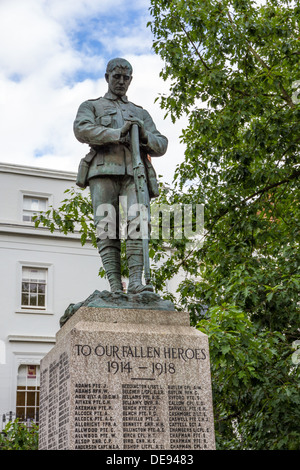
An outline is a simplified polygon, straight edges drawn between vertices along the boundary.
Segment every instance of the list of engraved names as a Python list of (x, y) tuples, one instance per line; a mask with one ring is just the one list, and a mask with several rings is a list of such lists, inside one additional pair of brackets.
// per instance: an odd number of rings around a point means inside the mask
[[(207, 363), (208, 353), (205, 347), (174, 347), (166, 345), (143, 345), (84, 343), (74, 343), (70, 359), (66, 353), (62, 353), (49, 363), (42, 373), (43, 390), (42, 397), (44, 414), (47, 409), (47, 423), (41, 439), (41, 448), (56, 449), (73, 448), (79, 450), (119, 450), (208, 449), (213, 436), (213, 426), (207, 393), (203, 389), (202, 376), (198, 374), (202, 368), (202, 364)], [(96, 371), (91, 382), (88, 371)], [(76, 374), (69, 373), (76, 363)]]

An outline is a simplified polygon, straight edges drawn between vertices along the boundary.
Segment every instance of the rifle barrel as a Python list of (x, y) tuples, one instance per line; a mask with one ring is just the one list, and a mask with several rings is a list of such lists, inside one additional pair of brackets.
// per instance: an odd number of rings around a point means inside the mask
[(144, 275), (146, 284), (150, 284), (151, 281), (149, 255), (149, 234), (148, 236), (149, 226), (150, 209), (149, 205), (150, 201), (144, 164), (141, 159), (139, 143), (139, 130), (137, 124), (133, 124), (131, 128), (131, 143), (132, 157), (133, 171), (138, 203), (140, 208), (140, 228), (142, 236), (144, 269)]

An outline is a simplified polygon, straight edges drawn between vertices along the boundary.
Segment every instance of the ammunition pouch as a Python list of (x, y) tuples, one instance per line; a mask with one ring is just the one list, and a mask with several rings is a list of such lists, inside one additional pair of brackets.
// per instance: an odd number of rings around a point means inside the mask
[(93, 148), (91, 148), (88, 154), (82, 159), (81, 159), (78, 170), (76, 182), (76, 185), (82, 188), (86, 188), (88, 185), (88, 180), (87, 180), (89, 168), (92, 160), (97, 153)]

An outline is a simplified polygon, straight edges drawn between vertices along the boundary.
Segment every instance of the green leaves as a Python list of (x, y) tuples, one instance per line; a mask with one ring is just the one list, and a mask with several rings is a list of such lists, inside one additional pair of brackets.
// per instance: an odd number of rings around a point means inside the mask
[(205, 203), (205, 239), (201, 249), (170, 242), (170, 258), (160, 271), (160, 284), (175, 272), (182, 272), (184, 279), (178, 289), (180, 307), (190, 312), (191, 322), (209, 334), (219, 448), (290, 449), (299, 447), (299, 434), (294, 425), (298, 370), (291, 361), (290, 344), (299, 338), (299, 298), (300, 252), (299, 245), (300, 107), (293, 97), (294, 85), (300, 76), (299, 46), (300, 28), (300, 9), (295, 2), (269, 0), (260, 4), (251, 0), (189, 1), (169, 1), (151, 0), (152, 21), (150, 26), (154, 35), (154, 50), (164, 59), (165, 67), (161, 75), (172, 82), (169, 94), (161, 98), (161, 105), (175, 121), (183, 112), (188, 116), (189, 124), (182, 134), (182, 142), (186, 145), (185, 160), (177, 169), (167, 203)]
[(9, 421), (5, 427), (0, 435), (0, 450), (38, 450), (38, 427), (36, 424), (32, 423), (30, 428), (28, 429), (25, 423), (21, 423), (17, 418), (15, 421)]
[[(300, 442), (295, 421), (298, 412), (295, 408), (299, 402), (299, 384), (296, 380), (300, 373), (293, 365), (291, 360), (292, 348), (285, 335), (280, 332), (270, 332), (266, 330), (257, 330), (256, 325), (250, 321), (242, 311), (233, 305), (224, 304), (219, 307), (211, 308), (207, 319), (201, 320), (196, 327), (209, 336), (211, 366), (217, 443), (220, 448), (237, 449), (296, 449)], [(285, 433), (290, 436), (286, 439)]]

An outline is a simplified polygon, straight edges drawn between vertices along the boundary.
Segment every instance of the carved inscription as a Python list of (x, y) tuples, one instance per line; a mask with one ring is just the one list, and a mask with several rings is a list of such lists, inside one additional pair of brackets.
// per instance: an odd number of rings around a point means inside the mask
[[(105, 368), (103, 372), (115, 375), (119, 373), (130, 375), (131, 380), (156, 380), (159, 376), (172, 375), (176, 374), (179, 364), (182, 366), (207, 359), (207, 355), (204, 348), (184, 348), (164, 347), (142, 346), (116, 345), (104, 345), (100, 344), (93, 346), (86, 344), (75, 344), (76, 356), (90, 357), (88, 356), (97, 357), (101, 363)], [(139, 364), (140, 360), (143, 360), (143, 364)]]
[(55, 361), (49, 365), (49, 397), (48, 420), (48, 449), (50, 450), (57, 449), (58, 445), (58, 408), (59, 404), (58, 399), (59, 394), (58, 389), (58, 372), (59, 362)]
[(165, 393), (164, 389), (161, 385), (151, 384), (122, 384), (122, 391), (123, 421), (123, 437), (124, 449), (164, 449), (163, 443), (165, 440), (165, 425), (162, 419), (162, 410), (164, 402)]
[(70, 398), (69, 393), (69, 380), (70, 376), (69, 365), (69, 357), (65, 351), (58, 359), (50, 363), (48, 367), (42, 370), (41, 374), (40, 391), (41, 389), (40, 400), (40, 408), (41, 410), (40, 417), (39, 448), (52, 450), (59, 449), (63, 449), (68, 447), (69, 403)]
[[(213, 424), (209, 396), (202, 383), (204, 364), (208, 359), (208, 351), (203, 347), (173, 347), (169, 345), (142, 345), (89, 343), (79, 342), (73, 345), (72, 367), (68, 354), (64, 352), (48, 363), (41, 373), (41, 410), (40, 449), (113, 450), (171, 450), (206, 449), (210, 448), (213, 435)], [(93, 381), (89, 380), (93, 371)]]
[(69, 365), (69, 359), (66, 352), (61, 355), (59, 359), (58, 372), (58, 399), (59, 403), (58, 410), (59, 411), (58, 418), (58, 425), (59, 429), (58, 438), (58, 449), (62, 449), (67, 448), (68, 444), (69, 415), (70, 398), (69, 393), (69, 380), (70, 376)]
[[(144, 449), (207, 449), (207, 437), (210, 432), (206, 408), (207, 404), (201, 386), (197, 382), (200, 378), (199, 373), (195, 375), (196, 381), (195, 385), (180, 385), (176, 383), (176, 375), (180, 376), (191, 369), (197, 371), (200, 364), (209, 358), (205, 348), (158, 346), (145, 345), (141, 346), (109, 344), (85, 344), (77, 343), (75, 347), (75, 355), (86, 362), (88, 357), (98, 367), (105, 383), (99, 384), (79, 384), (76, 390), (75, 449)], [(116, 430), (117, 422), (120, 432), (116, 440)], [(120, 446), (114, 446), (117, 439)]]
[(76, 383), (75, 388), (75, 449), (88, 449), (92, 450), (101, 449), (119, 449), (120, 447), (115, 443), (117, 426), (116, 422), (117, 418), (117, 407), (119, 400), (119, 395), (114, 393), (110, 392), (106, 384), (92, 383)]
[(49, 372), (48, 368), (44, 368), (41, 372), (40, 377), (40, 412), (39, 435), (39, 449), (47, 449), (47, 443), (48, 423), (48, 419), (49, 397), (48, 391), (49, 385)]
[(169, 424), (170, 428), (170, 449), (207, 449), (207, 438), (211, 431), (208, 421), (207, 407), (203, 397), (201, 386), (193, 385), (168, 385)]

